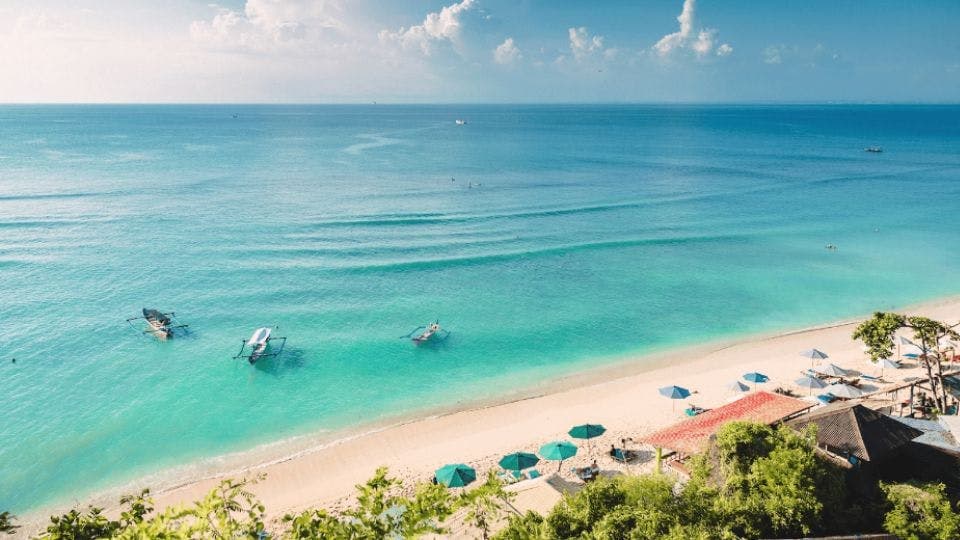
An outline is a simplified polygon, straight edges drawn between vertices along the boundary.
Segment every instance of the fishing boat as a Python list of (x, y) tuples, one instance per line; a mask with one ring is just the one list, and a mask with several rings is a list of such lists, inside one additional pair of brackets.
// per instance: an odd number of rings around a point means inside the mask
[(455, 125), (460, 125), (460, 126), (468, 124), (467, 123), (467, 121), (463, 119), (456, 119), (455, 123), (457, 124)]
[(882, 153), (883, 149), (879, 147), (873, 146), (872, 147), (868, 147), (864, 149), (866, 152), (873, 153)]
[[(241, 348), (237, 355), (233, 359), (246, 358), (250, 364), (255, 364), (260, 358), (268, 358), (278, 356), (282, 351), (286, 341), (286, 337), (272, 337), (272, 328), (268, 327), (262, 327), (256, 329), (249, 339), (243, 340)], [(271, 340), (276, 340), (280, 341), (280, 346), (275, 351), (271, 346)]]
[(127, 319), (128, 324), (135, 328), (133, 321), (145, 321), (147, 328), (141, 332), (144, 334), (152, 334), (158, 339), (164, 340), (175, 337), (177, 331), (183, 331), (189, 326), (186, 324), (181, 324), (176, 320), (174, 312), (165, 313), (155, 309), (147, 308), (142, 308), (142, 316)]
[(440, 326), (438, 320), (427, 325), (418, 327), (414, 329), (408, 334), (400, 337), (405, 338), (410, 338), (414, 344), (418, 345), (433, 341), (443, 341), (449, 336), (450, 332), (444, 329)]

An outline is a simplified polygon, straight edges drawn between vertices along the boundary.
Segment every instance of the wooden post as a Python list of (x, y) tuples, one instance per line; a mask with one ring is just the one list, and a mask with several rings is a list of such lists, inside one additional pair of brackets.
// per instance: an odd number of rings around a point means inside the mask
[(662, 473), (662, 448), (657, 446), (656, 451), (656, 473)]

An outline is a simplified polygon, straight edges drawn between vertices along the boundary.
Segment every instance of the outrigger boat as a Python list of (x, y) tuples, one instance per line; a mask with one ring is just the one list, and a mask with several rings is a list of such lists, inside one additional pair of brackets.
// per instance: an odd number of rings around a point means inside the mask
[[(405, 338), (409, 338), (417, 345), (433, 341), (443, 341), (449, 336), (450, 332), (440, 327), (439, 322), (436, 321), (425, 326), (421, 326), (414, 329), (408, 334), (400, 337)], [(420, 333), (414, 337), (419, 331)]]
[[(246, 358), (250, 364), (254, 364), (258, 360), (262, 358), (268, 358), (278, 356), (282, 351), (286, 341), (286, 337), (271, 337), (272, 329), (269, 327), (262, 327), (255, 330), (249, 339), (243, 341), (240, 351), (233, 359)], [(275, 339), (281, 342), (279, 349), (274, 351), (270, 346), (270, 342)]]
[(143, 334), (150, 333), (159, 339), (166, 339), (175, 337), (176, 331), (186, 329), (189, 325), (180, 323), (176, 320), (174, 312), (164, 313), (156, 309), (142, 308), (142, 316), (127, 319), (128, 324), (135, 328), (132, 321), (143, 320), (147, 323), (147, 329), (143, 330)]

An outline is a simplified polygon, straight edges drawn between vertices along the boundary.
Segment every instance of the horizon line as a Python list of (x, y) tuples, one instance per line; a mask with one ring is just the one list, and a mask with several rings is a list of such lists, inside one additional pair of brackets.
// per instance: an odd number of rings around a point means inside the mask
[(788, 106), (827, 105), (895, 105), (939, 106), (960, 105), (960, 101), (886, 101), (864, 100), (859, 101), (833, 100), (813, 100), (697, 101), (529, 101), (451, 102), (437, 101), (372, 101), (327, 102), (317, 101), (149, 101), (142, 102), (130, 101), (18, 101), (0, 102), (0, 106), (173, 106), (181, 105), (228, 106), (358, 106), (362, 105), (377, 106), (528, 106), (536, 105), (551, 106), (624, 105), (657, 106), (767, 106), (771, 105)]

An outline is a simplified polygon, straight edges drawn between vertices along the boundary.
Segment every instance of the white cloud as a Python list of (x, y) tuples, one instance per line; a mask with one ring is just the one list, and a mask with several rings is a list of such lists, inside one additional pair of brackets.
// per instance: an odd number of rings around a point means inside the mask
[(522, 55), (518, 47), (516, 46), (512, 37), (509, 37), (495, 49), (493, 54), (495, 62), (502, 65), (508, 65), (522, 58)]
[[(717, 33), (717, 29), (702, 29), (694, 35), (696, 0), (684, 0), (681, 13), (677, 18), (679, 25), (679, 30), (662, 37), (653, 47), (661, 57), (666, 57), (675, 51), (687, 48), (693, 51), (698, 58), (703, 58), (713, 52)], [(718, 56), (727, 56), (734, 50), (729, 44), (723, 43), (717, 49)], [(721, 48), (724, 52), (720, 52)]]
[(770, 45), (763, 50), (763, 54), (764, 62), (768, 64), (781, 64), (783, 60), (783, 54), (786, 49), (785, 45)]
[(701, 58), (710, 53), (713, 48), (716, 31), (711, 29), (709, 30), (701, 30), (698, 35), (697, 39), (693, 43), (691, 47), (695, 52), (698, 58)]
[(463, 0), (458, 3), (443, 7), (440, 12), (429, 13), (421, 24), (407, 28), (402, 27), (395, 32), (381, 30), (378, 35), (381, 42), (395, 41), (405, 47), (419, 47), (423, 54), (427, 55), (431, 54), (431, 42), (448, 41), (457, 46), (462, 28), (461, 16), (475, 5), (475, 0)]
[(199, 43), (218, 47), (239, 48), (260, 51), (275, 49), (286, 44), (318, 41), (327, 34), (344, 30), (344, 25), (335, 14), (343, 10), (337, 2), (312, 0), (247, 0), (242, 12), (210, 4), (218, 10), (212, 19), (195, 21), (190, 26), (191, 37)]
[(568, 28), (570, 48), (574, 56), (578, 60), (595, 52), (603, 50), (603, 45), (604, 37), (598, 35), (590, 36), (587, 31), (586, 27), (581, 27), (577, 28)]

